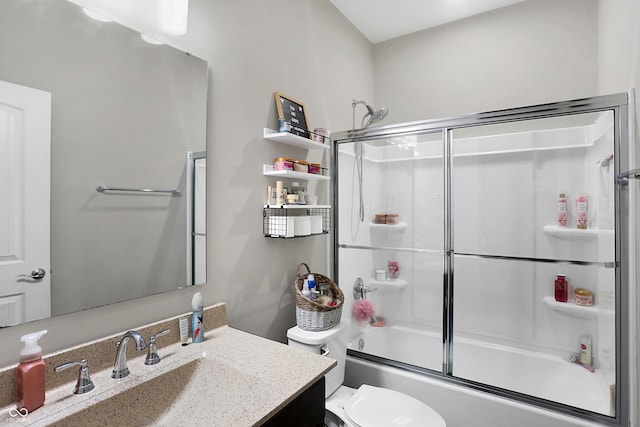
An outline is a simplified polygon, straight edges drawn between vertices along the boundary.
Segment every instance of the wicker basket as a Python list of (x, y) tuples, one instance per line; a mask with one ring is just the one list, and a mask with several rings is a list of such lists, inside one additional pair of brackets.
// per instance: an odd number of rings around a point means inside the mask
[[(338, 303), (334, 306), (326, 306), (306, 298), (301, 292), (304, 281), (311, 272), (306, 263), (301, 263), (298, 267), (294, 286), (296, 305), (296, 319), (298, 327), (304, 330), (311, 331), (321, 331), (329, 329), (335, 326), (340, 322), (344, 297), (342, 292), (335, 282), (328, 277), (318, 273), (313, 273), (317, 286), (324, 283), (328, 283), (334, 298)], [(301, 273), (302, 265), (307, 269), (307, 273)]]

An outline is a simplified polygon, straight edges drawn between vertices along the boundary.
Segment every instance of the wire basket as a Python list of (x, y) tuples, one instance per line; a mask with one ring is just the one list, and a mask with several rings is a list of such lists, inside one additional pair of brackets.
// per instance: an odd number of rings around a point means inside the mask
[[(328, 277), (318, 273), (313, 273), (316, 282), (318, 287), (322, 284), (328, 284), (336, 302), (336, 306), (327, 306), (306, 298), (301, 292), (304, 281), (311, 272), (307, 263), (300, 263), (297, 270), (296, 279), (294, 286), (296, 305), (296, 319), (298, 327), (304, 330), (311, 331), (321, 331), (329, 329), (339, 324), (341, 317), (342, 309), (344, 301), (344, 295), (336, 283)], [(307, 269), (307, 273), (300, 273), (303, 266)]]

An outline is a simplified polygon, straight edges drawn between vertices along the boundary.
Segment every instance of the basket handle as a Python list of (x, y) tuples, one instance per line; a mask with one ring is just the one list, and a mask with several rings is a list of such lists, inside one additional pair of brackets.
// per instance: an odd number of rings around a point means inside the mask
[(296, 277), (300, 277), (302, 276), (300, 272), (302, 266), (306, 267), (307, 271), (306, 275), (311, 273), (311, 271), (307, 263), (302, 262), (302, 263), (299, 264), (297, 268)]

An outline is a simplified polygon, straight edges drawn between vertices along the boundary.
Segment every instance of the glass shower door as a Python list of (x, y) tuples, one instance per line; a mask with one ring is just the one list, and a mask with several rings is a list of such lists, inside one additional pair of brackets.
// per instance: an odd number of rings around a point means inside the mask
[[(334, 188), (337, 198), (336, 255), (339, 283), (345, 295), (348, 312), (342, 316), (351, 319), (349, 349), (378, 358), (397, 361), (418, 367), (441, 371), (442, 367), (443, 229), (443, 140), (441, 131), (342, 143), (338, 142), (336, 153), (339, 179)], [(373, 305), (373, 317), (357, 309)], [(353, 291), (358, 279), (362, 280), (365, 290)], [(352, 306), (362, 315), (353, 315)]]
[(461, 128), (450, 130), (452, 215), (454, 281), (452, 376), (614, 417), (616, 372), (615, 288), (617, 263), (615, 250), (614, 119), (612, 110), (508, 123)]

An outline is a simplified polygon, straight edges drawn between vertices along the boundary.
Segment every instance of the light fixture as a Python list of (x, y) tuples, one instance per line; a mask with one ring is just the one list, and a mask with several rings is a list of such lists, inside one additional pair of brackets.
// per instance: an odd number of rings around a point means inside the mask
[(101, 14), (91, 10), (87, 8), (82, 9), (85, 14), (86, 15), (98, 21), (103, 22), (112, 22), (113, 20)]
[(150, 44), (155, 45), (162, 45), (165, 43), (148, 35), (143, 33), (140, 34), (141, 39)]
[(187, 31), (189, 0), (159, 0), (158, 5), (158, 23), (163, 32), (173, 35), (184, 35)]

